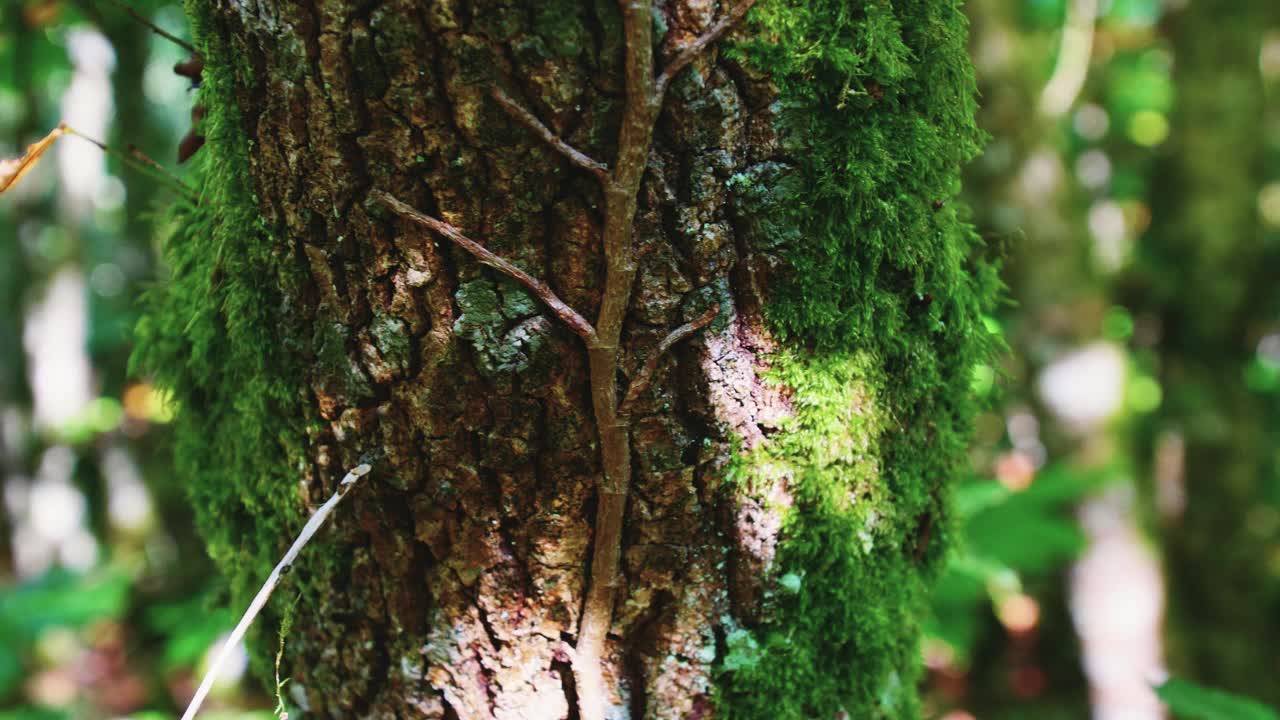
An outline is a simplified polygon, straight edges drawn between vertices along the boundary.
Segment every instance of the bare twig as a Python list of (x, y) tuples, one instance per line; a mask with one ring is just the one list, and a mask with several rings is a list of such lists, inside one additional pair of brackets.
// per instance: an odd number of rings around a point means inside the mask
[(593, 159), (570, 145), (554, 133), (529, 111), (520, 105), (499, 88), (495, 87), (491, 92), (492, 97), (509, 113), (550, 146), (568, 159), (573, 164), (597, 177), (602, 182), (607, 181), (609, 170), (604, 164)]
[(329, 515), (356, 482), (371, 470), (370, 465), (362, 464), (349, 471), (339, 484), (335, 492), (309, 519), (292, 545), (272, 571), (236, 626), (215, 656), (200, 685), (183, 715), (181, 720), (193, 720), (207, 695), (222, 666), (230, 655), (231, 651), (243, 638), (246, 632), (300, 552), (322, 526)]
[(107, 154), (118, 159), (122, 162), (136, 170), (157, 180), (184, 195), (193, 202), (199, 202), (199, 197), (196, 191), (139, 150), (130, 144), (128, 152), (124, 152), (111, 147), (102, 142), (71, 127), (64, 124), (62, 127), (67, 134), (76, 136), (94, 145)]
[(719, 305), (714, 305), (694, 320), (675, 329), (660, 341), (656, 348), (652, 351), (635, 377), (631, 382), (618, 410), (620, 416), (629, 416), (632, 403), (645, 391), (652, 381), (652, 377), (661, 359), (674, 345), (702, 329), (712, 322), (719, 313)]
[(156, 172), (170, 177), (173, 182), (182, 183), (177, 177), (170, 176), (169, 171), (149, 156), (134, 144), (130, 144), (125, 148), (129, 155), (144, 165), (150, 168)]
[(120, 0), (109, 0), (109, 2), (128, 14), (131, 18), (149, 29), (154, 33), (185, 49), (188, 52), (192, 54), (198, 54), (195, 48), (190, 44), (160, 28), (148, 20), (134, 9)]
[(670, 83), (678, 73), (686, 67), (701, 53), (714, 43), (743, 18), (757, 0), (741, 0), (738, 5), (679, 53), (660, 74), (655, 84), (656, 93), (660, 97), (664, 94)]
[(557, 296), (547, 284), (533, 277), (512, 263), (498, 256), (475, 241), (467, 237), (452, 225), (422, 213), (381, 190), (373, 193), (377, 200), (401, 216), (420, 224), (449, 239), (477, 258), (480, 262), (501, 272), (521, 284), (547, 305), (555, 314), (590, 346), (596, 344), (596, 330), (588, 321)]
[(623, 16), (625, 99), (617, 143), (618, 151), (608, 181), (604, 183), (604, 219), (602, 237), (605, 265), (605, 282), (596, 326), (600, 343), (588, 349), (592, 405), (600, 441), (602, 477), (598, 487), (591, 566), (579, 622), (573, 666), (580, 720), (604, 720), (607, 690), (604, 675), (606, 637), (611, 626), (618, 587), (623, 525), (631, 478), (631, 430), (629, 420), (618, 415), (618, 390), (619, 342), (636, 275), (634, 229), (639, 193), (662, 100), (654, 85), (652, 0), (619, 0)]
[(198, 199), (195, 191), (175, 175), (159, 163), (147, 155), (135, 145), (131, 144), (127, 146), (127, 153), (143, 166), (150, 168), (157, 174), (179, 188), (193, 200)]

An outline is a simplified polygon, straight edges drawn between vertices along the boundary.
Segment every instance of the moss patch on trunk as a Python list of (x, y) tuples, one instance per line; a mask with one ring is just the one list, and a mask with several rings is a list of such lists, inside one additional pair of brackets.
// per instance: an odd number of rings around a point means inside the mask
[[(742, 491), (785, 465), (794, 502), (786, 511), (775, 568), (778, 578), (762, 626), (729, 633), (719, 704), (728, 718), (829, 718), (842, 709), (854, 718), (918, 716), (919, 625), (926, 593), (945, 544), (947, 482), (962, 459), (974, 406), (969, 384), (975, 365), (988, 359), (995, 344), (981, 322), (1001, 291), (996, 269), (954, 202), (961, 166), (979, 152), (983, 137), (974, 124), (976, 90), (966, 48), (966, 21), (953, 0), (870, 2), (776, 0), (757, 7), (752, 17), (754, 39), (733, 49), (742, 62), (772, 77), (781, 91), (781, 126), (786, 152), (797, 165), (785, 182), (773, 182), (769, 231), (786, 266), (764, 310), (774, 332), (795, 350), (777, 359), (776, 379), (792, 391), (796, 414), (789, 428), (734, 466)], [(846, 438), (857, 438), (845, 451), (837, 452)]]
[(306, 424), (297, 340), (293, 336), (297, 276), (281, 256), (282, 247), (267, 231), (250, 188), (249, 158), (252, 148), (243, 131), (235, 91), (247, 69), (239, 65), (209, 28), (200, 2), (188, 2), (194, 40), (205, 61), (199, 101), (208, 112), (200, 127), (207, 144), (194, 156), (191, 176), (199, 191), (199, 204), (177, 201), (168, 212), (169, 233), (162, 252), (172, 275), (146, 294), (145, 313), (136, 330), (135, 371), (147, 374), (170, 393), (176, 408), (173, 435), (176, 474), (195, 508), (198, 526), (217, 565), (229, 576), (237, 607), (247, 602), (302, 524), (297, 494)]

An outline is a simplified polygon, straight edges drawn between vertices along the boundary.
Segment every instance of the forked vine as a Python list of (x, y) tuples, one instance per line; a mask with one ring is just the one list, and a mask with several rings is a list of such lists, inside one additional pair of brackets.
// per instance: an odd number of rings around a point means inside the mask
[(716, 306), (693, 321), (672, 331), (658, 344), (624, 392), (618, 392), (619, 344), (637, 270), (633, 232), (640, 188), (665, 94), (674, 77), (743, 18), (756, 0), (744, 0), (678, 53), (660, 73), (654, 73), (652, 0), (619, 0), (623, 14), (625, 98), (616, 159), (611, 167), (572, 147), (499, 89), (492, 90), (493, 97), (513, 117), (576, 166), (598, 179), (604, 194), (603, 248), (606, 271), (598, 320), (593, 325), (556, 295), (549, 285), (488, 250), (451, 225), (412, 208), (385, 192), (375, 191), (374, 197), (394, 212), (454, 242), (483, 263), (514, 279), (530, 291), (583, 340), (588, 353), (592, 403), (601, 445), (602, 476), (599, 482), (591, 568), (572, 661), (581, 720), (603, 720), (606, 701), (603, 667), (604, 641), (612, 622), (617, 587), (625, 509), (631, 481), (631, 405), (648, 385), (661, 356), (675, 344), (708, 325), (718, 313)]

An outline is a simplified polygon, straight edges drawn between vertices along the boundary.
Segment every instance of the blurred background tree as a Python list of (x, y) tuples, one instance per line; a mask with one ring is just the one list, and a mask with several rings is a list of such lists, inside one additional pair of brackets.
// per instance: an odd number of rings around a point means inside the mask
[[(172, 167), (180, 137), (189, 128), (190, 83), (171, 69), (187, 57), (184, 49), (152, 32), (116, 2), (14, 1), (0, 4), (0, 157), (11, 159), (61, 121), (117, 150), (111, 157), (81, 138), (67, 137), (0, 201), (0, 464), (4, 485), (0, 530), (0, 694), (0, 717), (108, 717), (153, 710), (171, 713), (186, 701), (209, 647), (232, 624), (222, 587), (193, 531), (180, 480), (169, 474), (163, 398), (127, 370), (139, 292), (158, 279), (154, 251), (157, 211), (173, 197), (164, 184), (120, 162), (133, 148)], [(182, 36), (186, 24), (179, 2), (131, 2), (135, 13)], [(232, 685), (222, 696), (229, 705), (266, 705), (266, 696), (253, 684), (243, 693)]]
[(973, 451), (975, 478), (958, 489), (963, 548), (936, 594), (937, 636), (926, 650), (936, 708), (950, 717), (1084, 717), (1164, 717), (1148, 688), (1169, 672), (1276, 703), (1277, 571), (1275, 392), (1280, 376), (1276, 337), (1280, 185), (1276, 185), (1278, 36), (1275, 3), (1035, 1), (970, 3), (972, 46), (983, 93), (982, 125), (993, 137), (986, 153), (971, 169), (966, 188), (980, 231), (1009, 249), (1007, 280), (1017, 303), (998, 319), (1011, 349), (1002, 372), (979, 373), (977, 390), (995, 385), (992, 413), (980, 421)]
[(1277, 476), (1277, 391), (1280, 385), (1280, 167), (1277, 162), (1277, 53), (1280, 6), (1267, 0), (1199, 1), (1168, 17), (1164, 25), (1174, 60), (1171, 134), (1157, 160), (1149, 194), (1153, 220), (1126, 275), (1123, 297), (1152, 327), (1151, 361), (1167, 391), (1161, 408), (1140, 426), (1136, 456), (1151, 487), (1155, 527), (1169, 585), (1168, 656), (1174, 670), (1202, 681), (1279, 704), (1280, 619), (1280, 480)]
[[(969, 171), (965, 191), (979, 232), (1005, 253), (1012, 303), (988, 323), (1010, 346), (1001, 366), (975, 368), (974, 390), (991, 401), (976, 429), (970, 476), (955, 483), (956, 555), (938, 587), (926, 656), (930, 708), (945, 718), (1160, 718), (1165, 712), (1148, 689), (1164, 672), (1280, 703), (1280, 442), (1280, 7), (1272, 0), (971, 0), (972, 42), (990, 145)], [(155, 262), (156, 222), (173, 191), (78, 138), (67, 138), (25, 181), (0, 199), (0, 465), (4, 486), (0, 538), (0, 718), (167, 716), (180, 709), (213, 643), (232, 624), (225, 593), (191, 528), (180, 479), (169, 475), (163, 398), (127, 369), (138, 292), (165, 275)], [(190, 81), (172, 72), (187, 51), (147, 29), (113, 0), (10, 0), (0, 5), (0, 157), (14, 157), (61, 120), (127, 154), (130, 145), (179, 174), (174, 159), (191, 114)], [(180, 2), (130, 0), (137, 15), (182, 38), (187, 28)], [(219, 707), (265, 713), (274, 700), (248, 680), (222, 688)]]

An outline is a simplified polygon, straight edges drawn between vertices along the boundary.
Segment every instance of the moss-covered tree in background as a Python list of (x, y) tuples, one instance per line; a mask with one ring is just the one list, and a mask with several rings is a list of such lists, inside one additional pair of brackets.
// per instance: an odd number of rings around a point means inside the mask
[[(285, 652), (293, 700), (324, 716), (594, 717), (600, 708), (579, 707), (576, 649), (595, 541), (601, 457), (587, 356), (578, 337), (521, 286), (384, 207), (383, 192), (451, 224), (540, 279), (583, 316), (594, 318), (606, 286), (602, 237), (609, 214), (597, 180), (543, 142), (492, 96), (497, 87), (576, 148), (612, 167), (627, 103), (625, 14), (651, 22), (658, 71), (731, 9), (690, 2), (463, 2), (279, 0), (248, 5), (191, 0), (196, 40), (204, 59), (200, 204), (179, 208), (166, 256), (173, 270), (140, 328), (141, 362), (173, 390), (179, 403), (177, 457), (212, 552), (242, 597), (267, 571), (304, 516), (351, 466), (368, 459), (375, 471), (346, 508), (329, 548), (311, 550), (292, 576), (301, 594)], [(633, 216), (636, 277), (622, 326), (618, 384), (624, 388), (671, 329), (718, 310), (712, 323), (665, 354), (625, 426), (632, 455), (618, 581), (601, 665), (611, 717), (908, 717), (914, 714), (921, 602), (947, 536), (946, 488), (968, 434), (970, 373), (991, 345), (980, 320), (998, 284), (956, 202), (959, 167), (979, 149), (963, 18), (952, 0), (877, 3), (763, 1), (736, 31), (676, 75), (658, 116)]]
[(1258, 367), (1259, 340), (1276, 331), (1280, 308), (1280, 246), (1275, 229), (1262, 222), (1259, 192), (1278, 177), (1276, 134), (1266, 123), (1277, 112), (1274, 78), (1269, 89), (1260, 74), (1264, 32), (1280, 20), (1275, 3), (1260, 0), (1247, 2), (1194, 2), (1166, 20), (1173, 53), (1176, 96), (1171, 134), (1151, 192), (1152, 226), (1138, 247), (1139, 257), (1129, 282), (1130, 305), (1158, 327), (1157, 351), (1166, 399), (1146, 431), (1148, 458), (1157, 459), (1151, 472), (1167, 496), (1170, 487), (1184, 487), (1184, 498), (1167, 506), (1160, 533), (1169, 586), (1168, 657), (1174, 673), (1273, 703), (1280, 702), (1280, 652), (1271, 640), (1280, 629), (1280, 588), (1273, 558), (1280, 531), (1280, 481), (1277, 477), (1275, 367)]

